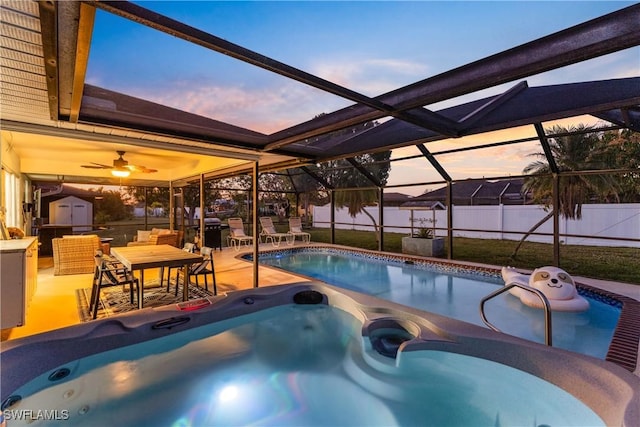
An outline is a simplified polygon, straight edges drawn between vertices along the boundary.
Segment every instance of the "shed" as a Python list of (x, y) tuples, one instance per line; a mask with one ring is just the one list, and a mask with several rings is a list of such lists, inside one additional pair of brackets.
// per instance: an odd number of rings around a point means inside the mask
[(92, 203), (74, 196), (69, 196), (49, 203), (50, 225), (62, 225), (73, 226), (73, 233), (88, 231), (92, 231), (93, 215), (93, 207)]

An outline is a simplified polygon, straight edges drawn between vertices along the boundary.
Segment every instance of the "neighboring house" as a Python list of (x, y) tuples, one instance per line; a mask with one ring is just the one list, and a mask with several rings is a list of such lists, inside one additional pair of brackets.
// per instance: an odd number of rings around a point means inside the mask
[[(480, 180), (473, 180), (456, 182), (452, 184), (452, 205), (507, 205), (526, 204), (531, 202), (531, 198), (522, 193), (523, 178), (496, 181)], [(428, 192), (410, 199), (411, 203), (420, 201), (429, 202), (437, 201), (446, 206), (446, 200), (447, 186)]]
[(400, 206), (411, 199), (411, 196), (406, 194), (395, 192), (384, 192), (383, 202), (384, 206)]
[(145, 209), (148, 216), (157, 217), (161, 217), (165, 215), (165, 211), (163, 207), (147, 208), (145, 202), (138, 202), (133, 209), (133, 217), (145, 217)]

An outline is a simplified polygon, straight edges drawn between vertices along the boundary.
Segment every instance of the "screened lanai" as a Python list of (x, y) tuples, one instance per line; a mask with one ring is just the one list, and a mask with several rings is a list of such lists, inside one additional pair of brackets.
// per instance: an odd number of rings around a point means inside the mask
[[(122, 183), (100, 169), (86, 168), (86, 164), (108, 166), (120, 149), (131, 162), (157, 169), (156, 173), (131, 177), (127, 185), (146, 187), (170, 186), (172, 190), (197, 185), (202, 195), (205, 182), (243, 175), (252, 176), (247, 190), (256, 219), (261, 196), (260, 175), (279, 174), (293, 183), (300, 176), (321, 186), (334, 210), (334, 191), (352, 189), (345, 181), (331, 181), (317, 172), (317, 165), (333, 162), (332, 171), (347, 168), (366, 179), (356, 189), (377, 191), (378, 222), (384, 230), (385, 193), (405, 190), (414, 196), (438, 188), (445, 188), (446, 221), (439, 223), (440, 232), (446, 234), (448, 257), (454, 257), (454, 186), (461, 181), (499, 180), (522, 177), (530, 153), (543, 152), (553, 184), (551, 206), (558, 204), (564, 180), (580, 174), (637, 174), (637, 167), (606, 169), (591, 167), (568, 171), (557, 166), (549, 141), (561, 136), (549, 130), (555, 125), (591, 123), (596, 131), (640, 130), (640, 81), (638, 63), (621, 74), (610, 65), (623, 58), (638, 58), (640, 6), (612, 3), (607, 13), (508, 47), (434, 73), (421, 70), (423, 77), (380, 92), (359, 85), (356, 90), (331, 73), (312, 73), (281, 59), (277, 46), (252, 40), (229, 41), (204, 24), (193, 25), (182, 19), (176, 4), (119, 2), (37, 2), (3, 1), (2, 146), (11, 151), (2, 168), (27, 178), (27, 187), (39, 182), (69, 182), (106, 185)], [(223, 101), (234, 93), (215, 90), (207, 93), (210, 104), (222, 103), (224, 110), (211, 107), (209, 116), (198, 113), (196, 96), (185, 80), (175, 79), (176, 84), (161, 93), (151, 89), (169, 62), (181, 62), (182, 51), (194, 50), (220, 83), (235, 88), (234, 73), (249, 70), (247, 82), (272, 80), (281, 83), (289, 120), (273, 120), (259, 130), (248, 124), (247, 117), (256, 114), (251, 108), (231, 111)], [(155, 52), (155, 60), (139, 70), (154, 70), (139, 86), (125, 84), (131, 76), (105, 60), (119, 54), (130, 63), (137, 62), (135, 49)], [(559, 212), (555, 210), (553, 234), (553, 262), (559, 263), (561, 239)], [(371, 171), (384, 162), (407, 173), (401, 178), (378, 176)], [(261, 91), (258, 96), (238, 101), (238, 105), (261, 104), (270, 94)], [(597, 80), (582, 80), (581, 68), (601, 68)], [(361, 158), (391, 151), (390, 158), (364, 163)], [(122, 27), (122, 36), (110, 39), (104, 35), (116, 24)], [(282, 190), (298, 197), (305, 192), (293, 184)], [(571, 70), (561, 78), (553, 78), (555, 70)], [(332, 243), (335, 237), (335, 219), (329, 221)], [(385, 250), (384, 233), (379, 234), (378, 249)], [(314, 54), (320, 57), (333, 47), (328, 44)], [(258, 221), (252, 221), (252, 233), (258, 235)]]

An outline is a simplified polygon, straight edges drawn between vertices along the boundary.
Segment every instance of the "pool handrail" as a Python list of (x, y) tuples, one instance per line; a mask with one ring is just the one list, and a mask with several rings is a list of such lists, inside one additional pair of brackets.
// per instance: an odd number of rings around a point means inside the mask
[(545, 344), (548, 346), (552, 346), (552, 321), (550, 304), (544, 293), (537, 289), (515, 282), (511, 282), (505, 286), (491, 293), (483, 298), (480, 303), (480, 314), (483, 321), (488, 327), (497, 332), (503, 332), (493, 325), (487, 318), (484, 310), (484, 306), (487, 301), (515, 287), (531, 292), (538, 296), (542, 300), (545, 317)]

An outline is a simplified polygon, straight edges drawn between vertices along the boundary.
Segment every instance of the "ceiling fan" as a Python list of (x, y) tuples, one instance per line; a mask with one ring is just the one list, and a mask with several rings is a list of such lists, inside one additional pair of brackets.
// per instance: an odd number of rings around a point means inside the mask
[(144, 166), (136, 165), (129, 165), (128, 161), (123, 158), (125, 151), (115, 151), (119, 156), (118, 158), (113, 160), (113, 165), (111, 166), (101, 164), (92, 162), (88, 165), (80, 165), (84, 168), (97, 169), (110, 169), (113, 176), (120, 177), (128, 177), (131, 172), (149, 173), (153, 173), (158, 171), (155, 169), (151, 169)]

